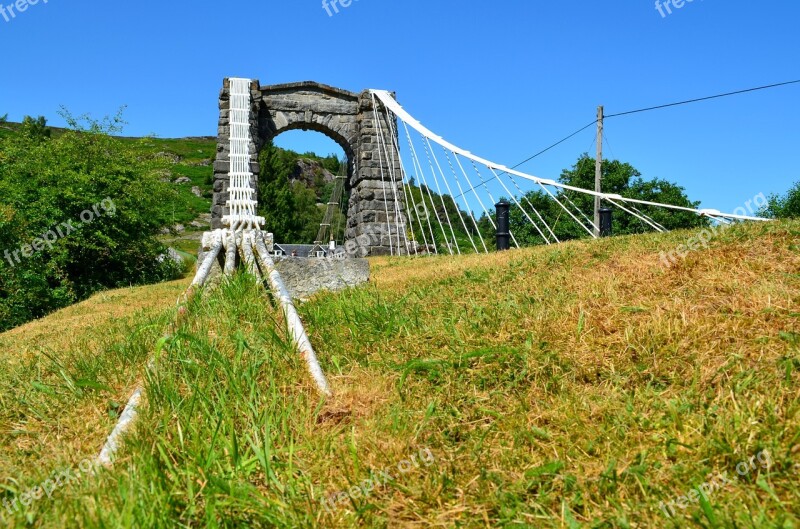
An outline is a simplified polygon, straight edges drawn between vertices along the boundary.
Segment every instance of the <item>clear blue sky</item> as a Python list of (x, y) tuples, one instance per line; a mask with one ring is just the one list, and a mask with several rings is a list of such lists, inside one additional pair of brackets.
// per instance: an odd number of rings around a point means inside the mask
[[(1, 81), (0, 112), (18, 122), (25, 114), (46, 116), (52, 125), (64, 125), (56, 113), (62, 104), (75, 114), (109, 115), (126, 104), (127, 135), (155, 134), (162, 137), (216, 134), (218, 92), (224, 76), (255, 77), (265, 84), (313, 80), (356, 91), (372, 87), (395, 90), (401, 103), (424, 124), (453, 143), (501, 163), (513, 165), (594, 119), (597, 105), (605, 104), (607, 114), (732, 90), (800, 78), (800, 3), (793, 0), (696, 0), (662, 18), (652, 0), (599, 1), (477, 0), (359, 0), (330, 17), (319, 0), (139, 1), (41, 0), (7, 22), (0, 16)], [(800, 84), (731, 98), (607, 120), (608, 156), (630, 162), (647, 177), (661, 177), (680, 183), (704, 206), (732, 210), (758, 193), (783, 192), (800, 177), (794, 158), (800, 138)], [(594, 130), (588, 130), (523, 167), (540, 177), (555, 178), (584, 151), (593, 151)], [(331, 152), (339, 148), (311, 133), (280, 136), (278, 143), (303, 151)]]

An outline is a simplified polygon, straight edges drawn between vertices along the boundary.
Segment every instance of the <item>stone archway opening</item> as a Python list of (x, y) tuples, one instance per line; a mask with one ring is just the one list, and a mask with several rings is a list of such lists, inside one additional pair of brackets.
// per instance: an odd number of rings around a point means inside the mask
[[(291, 244), (321, 244), (327, 247), (332, 240), (337, 248), (346, 244), (347, 216), (353, 165), (353, 155), (348, 156), (343, 147), (336, 141), (324, 133), (300, 127), (283, 131), (268, 140), (259, 153), (260, 174), (259, 179), (259, 215), (266, 219), (266, 229), (274, 234), (276, 242)], [(277, 185), (283, 187), (284, 198), (292, 201), (293, 212), (282, 211), (289, 216), (284, 219), (275, 219), (276, 211), (270, 211), (270, 193), (275, 193)], [(290, 220), (293, 224), (291, 232), (284, 231), (286, 224), (281, 220)]]
[[(390, 168), (388, 158), (380, 156), (380, 139), (378, 130), (387, 131), (393, 130), (383, 112), (373, 112), (373, 99), (369, 91), (356, 93), (313, 82), (306, 82), (264, 86), (254, 80), (251, 84), (251, 101), (250, 124), (252, 142), (250, 146), (251, 155), (255, 161), (262, 147), (284, 132), (295, 130), (310, 130), (323, 133), (339, 145), (348, 158), (348, 180), (350, 195), (345, 236), (347, 241), (369, 241), (367, 252), (373, 255), (389, 254), (392, 250), (391, 235), (405, 229), (404, 207), (402, 199), (402, 178), (398, 162)], [(212, 227), (221, 227), (221, 220), (226, 211), (227, 191), (230, 165), (228, 147), (230, 133), (229, 116), (229, 80), (225, 79), (220, 96), (220, 113), (217, 160), (214, 165), (215, 177), (212, 211)], [(250, 171), (257, 176), (260, 172), (259, 162), (253, 161)], [(388, 138), (383, 138), (384, 145), (394, 143)]]

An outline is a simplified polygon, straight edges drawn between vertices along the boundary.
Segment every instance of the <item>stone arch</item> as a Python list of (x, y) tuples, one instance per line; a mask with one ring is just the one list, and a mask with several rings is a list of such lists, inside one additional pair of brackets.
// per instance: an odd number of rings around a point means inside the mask
[[(379, 139), (373, 111), (372, 98), (367, 90), (358, 94), (315, 82), (305, 82), (263, 86), (253, 80), (251, 87), (251, 154), (255, 161), (262, 146), (283, 132), (300, 129), (317, 131), (329, 137), (342, 147), (348, 159), (348, 181), (351, 194), (348, 212), (347, 239), (362, 246), (369, 239), (368, 252), (374, 255), (388, 253), (391, 246), (388, 233), (396, 234), (405, 227), (404, 214), (392, 214), (397, 206), (402, 213), (402, 185), (399, 166), (392, 167), (378, 155)], [(215, 164), (214, 200), (212, 207), (212, 227), (220, 227), (227, 200), (229, 124), (228, 119), (229, 97), (229, 81), (225, 79), (220, 97), (220, 118), (218, 136), (218, 152)], [(383, 132), (392, 130), (384, 116), (380, 118)], [(254, 161), (250, 169), (255, 176), (259, 173), (258, 163)], [(401, 203), (396, 205), (394, 197)]]

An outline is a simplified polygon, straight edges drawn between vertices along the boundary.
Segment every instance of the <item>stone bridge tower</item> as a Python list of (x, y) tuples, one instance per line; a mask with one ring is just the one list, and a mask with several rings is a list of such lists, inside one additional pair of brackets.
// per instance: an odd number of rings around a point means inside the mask
[[(368, 90), (359, 94), (313, 82), (305, 82), (267, 86), (261, 86), (258, 81), (252, 81), (251, 89), (250, 135), (252, 139), (250, 150), (253, 160), (257, 160), (260, 149), (268, 142), (283, 132), (296, 129), (319, 131), (340, 144), (348, 159), (348, 180), (350, 195), (346, 236), (347, 241), (358, 240), (361, 246), (369, 238), (371, 242), (367, 249), (371, 255), (388, 254), (392, 246), (397, 254), (398, 234), (405, 245), (405, 208), (399, 159), (393, 146), (397, 145), (396, 124), (388, 122), (385, 112), (381, 110), (376, 115), (373, 111), (373, 100)], [(220, 115), (219, 120), (217, 154), (214, 166), (214, 192), (212, 208), (212, 229), (221, 228), (228, 198), (230, 126), (229, 117), (229, 80), (225, 78), (219, 100)], [(254, 161), (250, 171), (255, 175), (259, 174), (259, 164)], [(289, 243), (307, 241), (280, 241)]]

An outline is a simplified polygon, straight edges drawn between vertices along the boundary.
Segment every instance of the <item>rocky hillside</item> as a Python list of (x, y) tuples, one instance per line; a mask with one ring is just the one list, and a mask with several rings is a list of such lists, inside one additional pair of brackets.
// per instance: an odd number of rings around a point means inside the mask
[(318, 159), (308, 158), (298, 158), (290, 172), (290, 181), (295, 182), (301, 182), (311, 189), (320, 189), (334, 181), (336, 175), (327, 169)]

